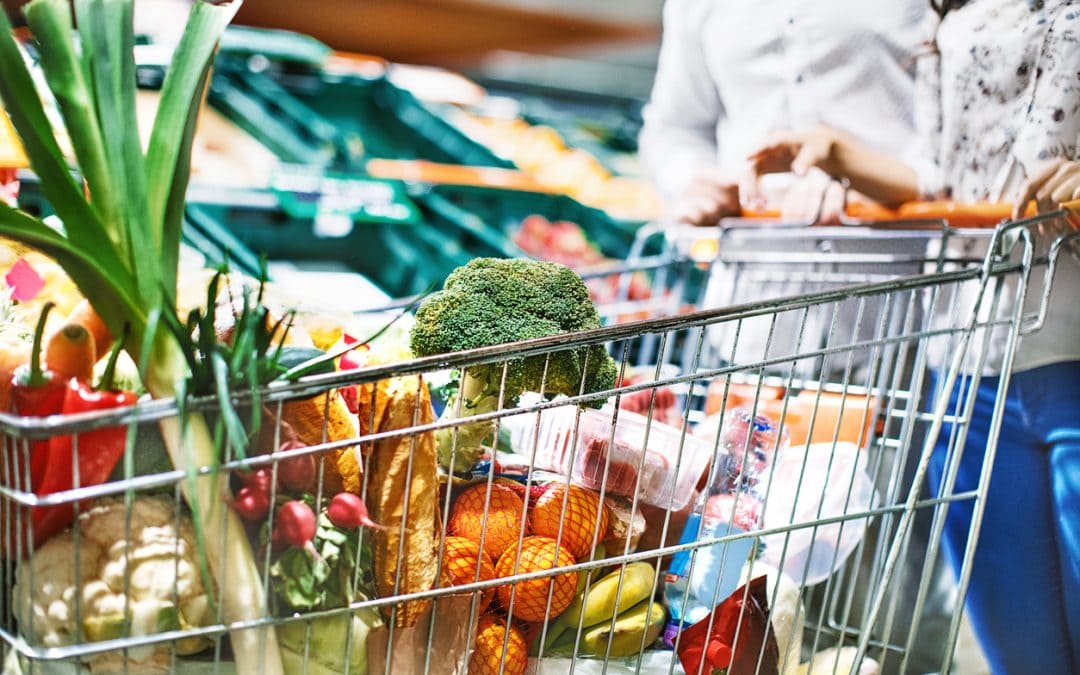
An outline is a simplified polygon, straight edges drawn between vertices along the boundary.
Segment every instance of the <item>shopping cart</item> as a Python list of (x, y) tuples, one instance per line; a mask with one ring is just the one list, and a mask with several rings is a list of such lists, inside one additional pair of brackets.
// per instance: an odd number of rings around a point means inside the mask
[[(1019, 336), (1038, 329), (1047, 310), (1055, 270), (1076, 237), (1060, 214), (966, 234), (939, 225), (917, 236), (935, 248), (894, 255), (905, 277), (856, 251), (848, 268), (833, 250), (808, 263), (807, 278), (823, 284), (816, 292), (706, 307), (714, 261), (674, 248), (618, 275), (646, 274), (658, 290), (644, 305), (601, 308), (608, 317), (625, 318), (632, 309), (645, 318), (580, 333), (313, 376), (262, 391), (259, 400), (277, 449), (290, 405), (320, 402), (324, 412), (343, 387), (359, 392), (361, 435), (335, 441), (329, 414), (313, 426), (320, 438), (303, 446), (240, 458), (225, 450), (220, 465), (180, 470), (142, 465), (160, 422), (170, 428), (194, 410), (212, 417), (217, 401), (141, 403), (134, 408), (67, 419), (0, 417), (5, 459), (0, 490), (4, 587), (0, 631), (6, 664), (32, 672), (71, 672), (81, 665), (133, 672), (231, 669), (228, 635), (253, 634), (269, 646), (272, 636), (291, 653), (287, 672), (593, 672), (682, 673), (689, 631), (672, 631), (673, 648), (661, 648), (651, 599), (668, 598), (670, 560), (682, 554), (690, 580), (706, 559), (719, 580), (731, 569), (747, 580), (767, 573), (770, 630), (757, 631), (751, 611), (738, 612), (727, 637), (736, 657), (751, 658), (749, 672), (797, 672), (798, 663), (812, 662), (813, 672), (854, 672), (871, 661), (905, 670), (938, 553), (937, 541), (910, 566), (909, 536), (916, 514), (929, 513), (938, 539), (950, 504), (972, 501), (975, 511), (959, 585), (966, 589), (993, 456), (990, 446), (978, 491), (955, 493), (949, 472), (941, 485), (929, 485), (925, 475), (935, 440), (947, 427), (952, 455), (962, 451), (968, 410), (949, 409), (947, 392), (973, 390), (988, 365), (1004, 374), (995, 416), (1000, 428), (1004, 390)], [(186, 520), (185, 481), (233, 482), (256, 467), (270, 469), (272, 495), (287, 492), (279, 480), (287, 461), (310, 456), (318, 460), (313, 505), (318, 513), (331, 493), (331, 463), (351, 455), (367, 463), (357, 490), (389, 530), (360, 529), (340, 580), (350, 579), (350, 598), (337, 602), (324, 598), (302, 611), (280, 605), (280, 552), (249, 531), (269, 611), (254, 620), (232, 621), (220, 600), (222, 582), (204, 584), (205, 601), (184, 605), (199, 576), (179, 551), (192, 551), (197, 534), (175, 527)], [(494, 420), (499, 451), (470, 476), (434, 476), (431, 434), (443, 429), (460, 436), (461, 421), (433, 418), (423, 391), (450, 371), (532, 357), (549, 361), (564, 350), (598, 343), (615, 355), (621, 377), (615, 389), (550, 400), (526, 397), (469, 420)], [(698, 489), (720, 460), (747, 467), (750, 445), (731, 451), (720, 421), (737, 408), (770, 418), (777, 441), (753, 491), (736, 486), (714, 515), (745, 528), (679, 539)], [(34, 441), (70, 436), (74, 466), (96, 431), (120, 425), (132, 429), (120, 479), (39, 497), (22, 488)], [(148, 606), (136, 501), (153, 494), (170, 516), (155, 529), (159, 555), (175, 563), (155, 566), (153, 578), (167, 586)], [(34, 542), (32, 510), (66, 505), (76, 512), (75, 525), (62, 542)], [(501, 537), (489, 573), (454, 540), (477, 525), (481, 549)], [(104, 503), (119, 511), (119, 529), (103, 540), (89, 518)], [(748, 605), (749, 584), (731, 596), (682, 596), (683, 617), (694, 602), (712, 608), (731, 598)], [(958, 608), (939, 647), (942, 673), (949, 670), (960, 618)], [(552, 643), (557, 613), (577, 602), (586, 611)], [(747, 255), (737, 269), (739, 279), (764, 278), (784, 270), (763, 270)], [(617, 573), (640, 561), (653, 567), (644, 588)], [(591, 514), (577, 501), (568, 485), (581, 486), (605, 507)], [(265, 652), (265, 660), (240, 670), (275, 672), (277, 654)], [(744, 328), (764, 322), (764, 342), (750, 345)], [(118, 559), (104, 588), (94, 563)], [(951, 247), (954, 237), (987, 251), (982, 256)], [(827, 600), (811, 614), (804, 601), (816, 592)], [(113, 614), (100, 621), (102, 596), (111, 596)], [(471, 487), (484, 498), (470, 506), (461, 497)], [(719, 239), (755, 236), (733, 229), (720, 231)], [(588, 603), (592, 592), (611, 594), (606, 603)], [(917, 606), (907, 611), (900, 599), (915, 592)], [(841, 318), (853, 310), (850, 330), (839, 330)], [(549, 521), (534, 514), (545, 499)], [(236, 404), (250, 403), (250, 393), (237, 392)], [(893, 624), (912, 627), (897, 640)], [(604, 540), (607, 557), (590, 554)], [(134, 611), (154, 607), (153, 621)], [(550, 533), (554, 550), (535, 538)], [(928, 367), (941, 374), (927, 387)], [(466, 577), (452, 575), (464, 558)], [(706, 630), (724, 622), (708, 617)]]

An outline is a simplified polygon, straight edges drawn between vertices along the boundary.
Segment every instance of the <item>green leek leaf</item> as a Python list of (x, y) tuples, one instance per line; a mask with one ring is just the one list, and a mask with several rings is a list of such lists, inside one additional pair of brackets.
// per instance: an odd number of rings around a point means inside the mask
[(104, 143), (95, 109), (88, 91), (83, 68), (75, 51), (70, 5), (64, 0), (38, 0), (27, 5), (24, 14), (39, 46), (41, 69), (62, 113), (83, 176), (89, 187), (92, 207), (96, 210), (114, 243), (121, 244), (120, 233), (114, 228), (118, 224), (117, 197), (107, 163)]
[(133, 295), (124, 271), (110, 266), (110, 261), (115, 264), (115, 259), (106, 255), (104, 261), (88, 253), (36, 219), (18, 210), (0, 203), (0, 234), (38, 250), (54, 258), (64, 269), (100, 314), (108, 326), (118, 334), (122, 334), (125, 323), (131, 324), (132, 340), (128, 344), (138, 344), (146, 325), (146, 309)]
[(182, 200), (190, 168), (191, 137), (201, 101), (205, 91), (214, 50), (226, 27), (240, 7), (238, 1), (227, 5), (214, 5), (198, 1), (193, 7), (184, 33), (177, 47), (172, 64), (166, 75), (146, 157), (146, 166), (150, 222), (161, 226), (155, 234), (157, 247), (161, 252), (162, 281), (166, 289), (175, 289), (177, 261), (182, 225)]
[(161, 264), (154, 251), (155, 238), (147, 231), (152, 229), (152, 221), (148, 221), (146, 194), (146, 175), (135, 113), (135, 70), (133, 52), (132, 4), (125, 0), (77, 0), (75, 4), (85, 68), (95, 89), (96, 110), (100, 127), (114, 150), (108, 154), (108, 164), (114, 185), (122, 186), (125, 197), (117, 206), (118, 223), (112, 224), (119, 233), (119, 253), (133, 272), (141, 295), (150, 303), (160, 287)]
[[(62, 222), (79, 225), (69, 228), (68, 235), (72, 242), (85, 252), (106, 255), (112, 250), (104, 225), (86, 201), (82, 191), (73, 178), (57, 142), (51, 125), (46, 116), (36, 88), (12, 34), (12, 28), (4, 12), (0, 12), (0, 85), (0, 95), (10, 119), (19, 135), (32, 168), (40, 179), (43, 192)], [(123, 324), (109, 326), (119, 333)]]

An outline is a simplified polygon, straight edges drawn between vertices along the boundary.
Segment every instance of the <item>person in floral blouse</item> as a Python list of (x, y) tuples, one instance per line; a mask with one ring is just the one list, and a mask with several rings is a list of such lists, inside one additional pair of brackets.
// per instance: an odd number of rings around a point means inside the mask
[[(1033, 199), (1043, 212), (1080, 197), (1080, 3), (1063, 0), (946, 0), (935, 6), (939, 18), (932, 47), (919, 61), (915, 112), (923, 151), (915, 165), (881, 157), (842, 134), (825, 127), (780, 133), (748, 158), (756, 172), (821, 170), (849, 181), (852, 188), (886, 203), (938, 196), (958, 201), (1012, 201), (1018, 218)], [(1061, 257), (1045, 322), (1040, 331), (1021, 337), (1006, 398), (1004, 416), (967, 598), (967, 611), (994, 673), (1080, 673), (1080, 302), (1080, 266), (1074, 256)], [(983, 372), (965, 448), (959, 463), (954, 493), (977, 488), (999, 379), (994, 372)], [(945, 528), (945, 551), (959, 573), (974, 506), (969, 500), (951, 505)], [(945, 428), (931, 464), (931, 485), (937, 486), (946, 470), (949, 428)]]

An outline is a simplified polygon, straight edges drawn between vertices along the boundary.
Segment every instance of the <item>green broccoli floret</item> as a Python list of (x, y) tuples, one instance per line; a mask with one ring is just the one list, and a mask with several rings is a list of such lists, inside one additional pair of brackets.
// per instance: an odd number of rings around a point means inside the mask
[[(427, 297), (419, 307), (411, 334), (411, 350), (419, 356), (447, 353), (600, 327), (600, 318), (579, 275), (561, 264), (523, 259), (478, 258), (450, 273), (442, 290)], [(513, 405), (521, 393), (532, 390), (550, 398), (561, 394), (570, 396), (609, 389), (615, 385), (617, 367), (602, 345), (592, 345), (539, 356), (507, 361), (502, 406)], [(447, 404), (443, 419), (462, 418), (497, 410), (504, 373), (504, 362), (468, 368), (458, 383), (457, 393)], [(480, 456), (484, 443), (490, 444), (495, 424), (491, 421), (458, 426), (455, 446), (453, 426), (436, 433), (441, 465), (457, 471), (468, 471)]]

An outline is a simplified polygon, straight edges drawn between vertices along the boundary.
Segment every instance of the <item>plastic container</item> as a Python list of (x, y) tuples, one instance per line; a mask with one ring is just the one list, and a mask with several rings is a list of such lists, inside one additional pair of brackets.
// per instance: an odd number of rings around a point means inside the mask
[[(661, 508), (680, 510), (688, 505), (697, 483), (707, 467), (711, 449), (708, 444), (674, 427), (654, 421), (647, 427), (647, 417), (625, 410), (619, 410), (612, 444), (613, 408), (582, 410), (579, 417), (574, 406), (560, 406), (539, 413), (530, 413), (503, 418), (502, 425), (510, 434), (510, 444), (515, 453), (531, 463), (533, 468), (568, 475), (575, 484), (607, 494), (633, 498), (636, 491), (641, 502)], [(681, 461), (678, 455), (680, 442), (683, 446)]]
[(265, 190), (233, 195), (223, 193), (215, 203), (188, 200), (186, 217), (203, 231), (223, 232), (255, 255), (264, 254), (270, 259), (298, 262), (331, 261), (344, 264), (372, 281), (391, 297), (403, 297), (424, 292), (441, 285), (447, 275), (456, 268), (479, 256), (509, 257), (515, 250), (480, 224), (465, 219), (449, 220), (419, 204), (420, 222), (413, 224), (389, 223), (362, 218), (344, 219), (340, 230), (330, 231), (316, 219), (288, 213), (274, 193)]
[(650, 424), (645, 416), (623, 410), (615, 417), (611, 409), (584, 411), (581, 416), (571, 471), (572, 480), (585, 487), (631, 498), (636, 494), (641, 502), (661, 508), (679, 510), (688, 504), (698, 482), (708, 465), (711, 449), (707, 444), (679, 429), (654, 421)]
[[(747, 409), (735, 408), (725, 415), (707, 489), (699, 495), (693, 511), (684, 528), (680, 543), (740, 535), (760, 529), (764, 512), (763, 491), (777, 452), (786, 447), (788, 442), (786, 431), (778, 433), (776, 422), (763, 415), (754, 416)], [(702, 619), (739, 587), (739, 575), (757, 540), (756, 536), (743, 536), (730, 541), (676, 554), (665, 577), (665, 594), (671, 617), (664, 637), (670, 644), (681, 629)]]

